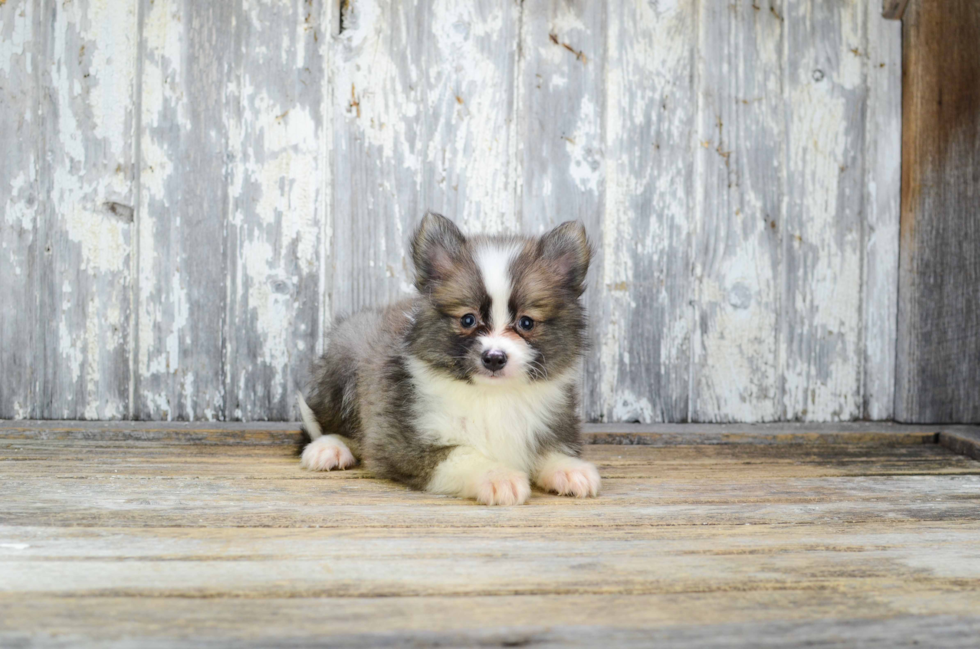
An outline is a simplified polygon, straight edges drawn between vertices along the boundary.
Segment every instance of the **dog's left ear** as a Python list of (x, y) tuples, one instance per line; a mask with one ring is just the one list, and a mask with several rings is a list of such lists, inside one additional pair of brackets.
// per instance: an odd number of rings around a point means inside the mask
[(415, 285), (420, 292), (425, 293), (433, 282), (437, 282), (450, 276), (458, 259), (464, 254), (465, 238), (455, 224), (445, 217), (433, 212), (427, 212), (414, 233), (412, 243), (412, 253), (415, 270)]
[(566, 285), (571, 288), (580, 296), (585, 289), (585, 282), (591, 255), (591, 247), (584, 225), (579, 221), (568, 221), (558, 226), (544, 235), (540, 242), (541, 256)]

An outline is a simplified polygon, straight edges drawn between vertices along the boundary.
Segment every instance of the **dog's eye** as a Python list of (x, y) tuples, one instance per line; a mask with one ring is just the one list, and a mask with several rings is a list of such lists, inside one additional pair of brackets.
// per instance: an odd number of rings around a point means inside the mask
[(534, 320), (527, 316), (522, 316), (519, 321), (518, 324), (520, 328), (526, 331), (530, 331), (534, 326)]
[(465, 314), (460, 320), (461, 325), (465, 328), (470, 328), (476, 325), (476, 319), (475, 315), (471, 314)]

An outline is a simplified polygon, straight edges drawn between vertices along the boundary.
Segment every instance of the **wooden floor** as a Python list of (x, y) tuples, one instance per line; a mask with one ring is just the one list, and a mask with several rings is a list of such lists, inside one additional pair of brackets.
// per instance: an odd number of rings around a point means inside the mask
[(146, 427), (138, 429), (0, 424), (0, 646), (379, 646), (787, 646), (976, 647), (980, 636), (980, 462), (942, 447), (930, 431), (899, 430), (881, 434), (786, 436), (776, 443), (748, 428), (743, 443), (718, 444), (718, 435), (646, 434), (644, 446), (592, 444), (585, 455), (600, 466), (604, 490), (599, 499), (582, 501), (535, 493), (527, 506), (491, 509), (456, 499), (427, 495), (374, 479), (361, 470), (316, 475), (300, 470), (290, 432)]

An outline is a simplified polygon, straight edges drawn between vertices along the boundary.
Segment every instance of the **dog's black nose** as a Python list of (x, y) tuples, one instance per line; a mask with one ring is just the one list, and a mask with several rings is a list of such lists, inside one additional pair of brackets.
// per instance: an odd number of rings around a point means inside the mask
[(482, 362), (485, 368), (493, 372), (501, 369), (507, 364), (507, 356), (502, 350), (487, 350), (482, 355)]

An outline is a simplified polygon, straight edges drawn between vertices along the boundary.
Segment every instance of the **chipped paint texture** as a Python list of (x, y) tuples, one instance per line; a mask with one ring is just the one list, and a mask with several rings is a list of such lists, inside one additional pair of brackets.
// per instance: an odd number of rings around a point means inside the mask
[(894, 261), (899, 256), (899, 220), (901, 191), (902, 49), (902, 27), (899, 21), (881, 20), (875, 4), (869, 3), (867, 9), (868, 50), (867, 55), (868, 98), (865, 145), (865, 169), (864, 275), (862, 295), (864, 360), (862, 368), (865, 418), (888, 419), (893, 418), (896, 380), (897, 298), (898, 268)]
[[(601, 218), (606, 189), (603, 123), (605, 89), (602, 75), (606, 65), (605, 33), (602, 29), (605, 11), (603, 3), (531, 0), (523, 3), (520, 49), (523, 55), (520, 68), (517, 124), (521, 131), (516, 165), (520, 179), (521, 197), (520, 204), (521, 226), (525, 232), (539, 234), (567, 220), (580, 219), (598, 244), (602, 245)], [(593, 317), (588, 335), (593, 339), (602, 328), (599, 314), (603, 307), (603, 293), (599, 275), (592, 271), (584, 299)], [(600, 399), (602, 378), (597, 354), (585, 358), (583, 377), (583, 395), (586, 405)], [(598, 247), (592, 268), (602, 267), (603, 251)]]
[(318, 2), (288, 4), (250, 0), (245, 2), (239, 28), (243, 36), (239, 51), (241, 73), (234, 78), (231, 93), (239, 107), (231, 128), (230, 147), (235, 160), (230, 182), (232, 210), (228, 228), (229, 261), (229, 327), (226, 344), (227, 390), (225, 416), (255, 420), (288, 418), (292, 410), (292, 397), (302, 380), (294, 370), (299, 369), (316, 342), (323, 209), (322, 174), (319, 152), (325, 70), (318, 43), (325, 35), (323, 10)]
[(34, 361), (36, 333), (35, 287), (37, 280), (35, 258), (37, 254), (36, 223), (40, 211), (38, 177), (40, 158), (39, 146), (41, 123), (39, 115), (40, 88), (37, 80), (41, 60), (38, 30), (40, 7), (30, 0), (8, 1), (0, 7), (0, 146), (5, 160), (0, 170), (0, 310), (0, 418), (23, 418), (36, 416), (36, 383), (39, 377)]
[(134, 96), (138, 34), (135, 6), (110, 7), (107, 2), (69, 2), (44, 2), (38, 26), (40, 100), (42, 156), (38, 178), (42, 200), (37, 217), (37, 315), (35, 349), (35, 371), (42, 372), (33, 409), (39, 418), (113, 419), (129, 415), (129, 359), (130, 263), (134, 187), (133, 160)]
[(785, 135), (782, 89), (784, 22), (773, 12), (754, 9), (759, 3), (739, 2), (731, 6), (706, 1), (700, 23), (699, 106), (696, 154), (700, 203), (697, 210), (694, 246), (697, 303), (692, 355), (693, 375), (691, 405), (692, 420), (773, 420), (781, 418), (778, 405), (777, 330), (779, 311), (779, 244), (783, 222), (782, 205), (785, 177), (784, 149)]
[(601, 229), (603, 255), (597, 271), (602, 280), (592, 288), (602, 297), (599, 307), (592, 307), (601, 352), (597, 360), (602, 384), (598, 403), (585, 405), (590, 418), (623, 421), (675, 421), (688, 417), (691, 322), (691, 227), (696, 197), (692, 149), (695, 112), (696, 4), (684, 1), (673, 6), (626, 3), (611, 6), (608, 17), (606, 110), (606, 194)]
[(786, 223), (783, 234), (781, 369), (783, 380), (781, 416), (788, 419), (819, 420), (853, 419), (863, 415), (860, 392), (862, 268), (861, 264), (864, 122), (847, 116), (865, 114), (867, 94), (865, 79), (865, 16), (862, 3), (813, 3), (787, 3), (784, 29), (789, 61), (784, 89), (788, 99)]
[(901, 56), (898, 24), (882, 20), (874, 2), (661, 0), (649, 2), (562, 0), (396, 2), (392, 0), (320, 1), (75, 0), (71, 2), (8, 0), (0, 5), (0, 139), (7, 163), (0, 171), (0, 300), (7, 306), (0, 324), (0, 417), (188, 419), (293, 419), (292, 399), (334, 316), (399, 298), (414, 291), (406, 240), (424, 210), (442, 211), (469, 231), (540, 233), (570, 218), (584, 221), (596, 246), (586, 299), (592, 345), (583, 365), (583, 415), (593, 421), (748, 421), (889, 418), (894, 397)]

